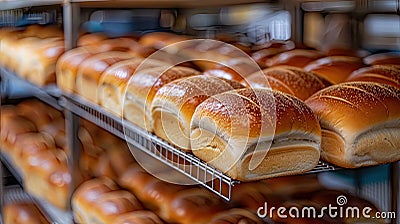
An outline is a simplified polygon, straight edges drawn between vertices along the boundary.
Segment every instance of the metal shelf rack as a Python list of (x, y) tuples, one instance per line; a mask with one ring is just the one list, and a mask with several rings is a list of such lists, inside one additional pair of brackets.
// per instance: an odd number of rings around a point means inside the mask
[[(195, 182), (205, 187), (226, 200), (229, 201), (231, 197), (232, 188), (240, 182), (231, 178), (218, 170), (197, 158), (192, 154), (183, 152), (170, 145), (156, 136), (141, 129), (129, 122), (120, 118), (105, 110), (101, 107), (88, 102), (80, 96), (69, 94), (65, 94), (61, 103), (66, 109), (71, 111), (77, 115), (90, 121), (121, 138), (126, 140), (130, 144), (163, 163), (183, 174)], [(314, 173), (337, 170), (338, 168), (320, 160), (318, 165), (312, 170), (306, 173)], [(176, 161), (182, 161), (179, 163)]]
[(58, 5), (61, 5), (63, 2), (63, 0), (10, 0), (6, 1), (0, 1), (0, 10), (8, 10), (22, 8), (38, 6)]

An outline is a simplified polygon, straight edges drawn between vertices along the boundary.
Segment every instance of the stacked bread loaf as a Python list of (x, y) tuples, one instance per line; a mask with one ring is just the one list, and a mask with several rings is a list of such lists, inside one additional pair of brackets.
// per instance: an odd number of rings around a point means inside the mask
[[(43, 198), (55, 205), (63, 209), (68, 208), (70, 190), (71, 176), (68, 169), (67, 156), (68, 148), (66, 144), (65, 127), (65, 121), (62, 113), (43, 103), (37, 100), (27, 100), (15, 105), (1, 106), (1, 150), (8, 155), (19, 169), (22, 176), (25, 189), (30, 193), (38, 197)], [(117, 179), (117, 174), (120, 173), (133, 162), (133, 157), (130, 153), (125, 142), (120, 139), (94, 125), (87, 122), (83, 122), (79, 132), (80, 145), (82, 149), (79, 163), (81, 172), (81, 176), (75, 177), (78, 184), (81, 180), (97, 176), (107, 176), (111, 178)]]
[(64, 51), (64, 45), (63, 34), (60, 28), (49, 26), (40, 26), (34, 25), (22, 30), (9, 30), (0, 34), (0, 64), (5, 67), (31, 82), (41, 86), (51, 83), (54, 83), (56, 78), (55, 73), (55, 65), (59, 57)]
[(10, 202), (5, 205), (2, 212), (2, 217), (4, 221), (3, 223), (6, 224), (50, 224), (50, 223), (43, 215), (37, 207), (31, 202), (25, 202), (20, 201), (22, 202)]

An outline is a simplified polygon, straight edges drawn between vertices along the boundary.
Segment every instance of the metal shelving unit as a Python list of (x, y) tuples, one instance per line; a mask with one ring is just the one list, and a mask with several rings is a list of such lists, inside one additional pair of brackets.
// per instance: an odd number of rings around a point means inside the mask
[(58, 5), (61, 5), (63, 2), (63, 0), (9, 0), (5, 1), (0, 1), (0, 10), (8, 10), (22, 8), (38, 6)]
[[(116, 116), (97, 105), (92, 104), (81, 97), (76, 95), (66, 94), (61, 103), (66, 109), (71, 111), (77, 115), (88, 120), (110, 132), (123, 139), (133, 146), (141, 150), (150, 156), (171, 167), (175, 170), (183, 174), (193, 181), (205, 187), (226, 200), (229, 201), (231, 197), (232, 188), (241, 182), (233, 179), (189, 153), (186, 153), (175, 148), (151, 133), (149, 133), (131, 123)], [(314, 173), (337, 170), (338, 168), (320, 160), (318, 165), (312, 170), (306, 173)], [(182, 161), (179, 163), (176, 161)]]

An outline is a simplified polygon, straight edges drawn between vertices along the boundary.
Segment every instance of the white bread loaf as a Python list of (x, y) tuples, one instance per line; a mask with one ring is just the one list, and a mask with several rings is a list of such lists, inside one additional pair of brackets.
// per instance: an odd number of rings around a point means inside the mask
[(360, 68), (364, 67), (364, 65), (361, 58), (356, 57), (344, 56), (328, 56), (330, 57), (325, 57), (311, 62), (306, 66), (304, 68), (305, 71), (312, 72), (328, 80), (333, 83), (338, 83), (342, 82), (354, 71)]
[(324, 55), (320, 52), (313, 50), (298, 49), (294, 49), (294, 50), (287, 51), (277, 54), (271, 58), (266, 62), (266, 66), (269, 67), (280, 65), (288, 65), (302, 68), (312, 61), (320, 58)]
[(331, 85), (329, 81), (324, 78), (318, 76), (313, 73), (304, 71), (303, 69), (291, 66), (275, 66), (270, 68), (262, 70), (265, 76), (264, 78), (257, 73), (251, 75), (241, 82), (241, 83), (245, 85), (249, 85), (256, 88), (269, 88), (290, 94), (302, 100), (304, 100), (319, 90)]
[(151, 108), (152, 102), (157, 91), (163, 86), (168, 83), (178, 79), (199, 74), (199, 72), (193, 69), (179, 66), (172, 67), (166, 66), (161, 67), (146, 69), (135, 72), (135, 73), (130, 80), (126, 92), (123, 111), (125, 119), (150, 132), (152, 131)]
[(220, 198), (211, 192), (202, 188), (191, 188), (189, 189), (183, 190), (177, 193), (174, 198), (169, 205), (169, 215), (170, 219), (165, 221), (170, 222), (184, 224), (198, 224), (209, 223), (216, 214), (226, 209), (227, 205), (220, 200)]
[(373, 82), (391, 85), (400, 88), (400, 64), (399, 66), (387, 65), (375, 65), (373, 66), (367, 67), (359, 69), (351, 73), (349, 77), (346, 80), (346, 82), (359, 81), (364, 81)]
[(153, 122), (153, 130), (156, 135), (179, 148), (186, 151), (190, 151), (190, 122), (195, 109), (199, 104), (211, 96), (234, 89), (243, 88), (243, 86), (236, 82), (225, 80), (211, 76), (205, 75), (198, 75), (176, 80), (165, 85), (155, 94), (151, 108), (151, 114)]
[(79, 66), (84, 60), (93, 54), (83, 47), (78, 47), (65, 52), (59, 59), (56, 64), (56, 76), (57, 86), (64, 91), (68, 93), (72, 93), (75, 92), (76, 86), (75, 88), (77, 72)]
[[(25, 175), (24, 180), (24, 189), (29, 193), (37, 197), (42, 198), (61, 209), (66, 210), (69, 206), (70, 185), (72, 180), (67, 165), (67, 157), (64, 151), (55, 148), (48, 150), (42, 151), (38, 153), (27, 156), (25, 164), (22, 168)], [(74, 181), (81, 182), (80, 177), (76, 177)]]
[(160, 61), (149, 59), (145, 60), (141, 58), (131, 58), (133, 59), (124, 60), (114, 64), (105, 70), (99, 81), (99, 104), (103, 106), (104, 108), (117, 115), (122, 117), (122, 112), (124, 96), (128, 83), (130, 79), (135, 72), (139, 65), (143, 62), (146, 62), (141, 66), (142, 70), (144, 67), (149, 68), (161, 66), (165, 66), (167, 64)]
[(93, 206), (97, 199), (101, 197), (104, 193), (114, 191), (119, 189), (117, 185), (110, 179), (105, 177), (93, 179), (84, 182), (77, 188), (72, 197), (71, 204), (75, 221), (78, 223), (90, 223), (89, 218), (87, 213)]
[(12, 203), (7, 203), (4, 207), (2, 213), (4, 224), (50, 224), (43, 215), (37, 207), (31, 202), (14, 202)]
[(219, 213), (215, 215), (215, 217), (208, 223), (213, 224), (244, 224), (242, 223), (251, 224), (260, 224), (264, 223), (262, 219), (261, 219), (254, 213), (242, 208), (233, 208)]
[(192, 151), (196, 156), (236, 179), (247, 181), (262, 179), (284, 175), (297, 174), (310, 170), (316, 166), (319, 160), (320, 154), (321, 129), (316, 118), (312, 112), (304, 103), (292, 96), (282, 93), (265, 89), (240, 89), (219, 94), (206, 100), (197, 107), (193, 116), (191, 124), (191, 143)]
[(150, 211), (144, 210), (138, 210), (140, 211), (135, 211), (127, 213), (124, 214), (117, 217), (115, 221), (113, 221), (113, 224), (162, 224), (164, 223), (157, 215)]
[(369, 82), (350, 82), (329, 87), (318, 92), (311, 97), (306, 101), (307, 105), (311, 108), (319, 119), (322, 129), (321, 157), (325, 160), (334, 164), (344, 167), (352, 168), (391, 162), (396, 161), (400, 159), (400, 140), (398, 137), (400, 134), (400, 89), (388, 85)]
[(116, 219), (121, 215), (134, 211), (143, 210), (142, 206), (135, 196), (129, 192), (124, 190), (115, 190), (117, 191), (112, 191), (104, 193), (96, 200), (92, 207), (85, 208), (88, 216), (89, 216), (89, 220), (88, 224), (90, 223), (109, 224), (114, 224)]
[(100, 78), (103, 72), (109, 67), (113, 64), (126, 59), (132, 58), (132, 55), (126, 52), (116, 51), (110, 51), (112, 52), (107, 52), (96, 54), (85, 59), (80, 65), (77, 72), (76, 83), (76, 93), (93, 103), (98, 104), (98, 86)]

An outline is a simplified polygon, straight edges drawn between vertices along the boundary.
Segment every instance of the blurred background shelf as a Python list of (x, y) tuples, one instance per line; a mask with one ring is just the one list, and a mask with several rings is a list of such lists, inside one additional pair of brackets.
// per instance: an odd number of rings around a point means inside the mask
[(0, 10), (6, 10), (22, 8), (38, 6), (58, 5), (61, 5), (63, 2), (63, 0), (10, 0), (6, 1), (0, 1)]

